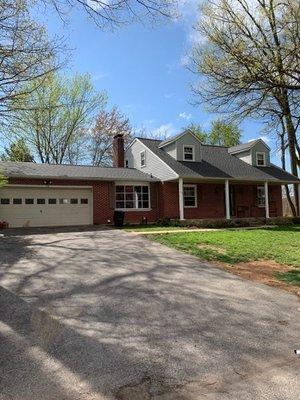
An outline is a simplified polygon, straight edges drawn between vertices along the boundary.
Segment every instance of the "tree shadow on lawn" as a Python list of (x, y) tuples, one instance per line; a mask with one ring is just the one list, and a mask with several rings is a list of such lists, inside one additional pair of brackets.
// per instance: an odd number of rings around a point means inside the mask
[[(39, 252), (33, 256), (42, 260), (40, 267), (15, 287), (18, 293), (29, 300), (30, 304), (5, 289), (0, 289), (0, 309), (1, 333), (6, 326), (16, 335), (27, 343), (22, 349), (20, 368), (30, 371), (19, 381), (20, 371), (16, 361), (12, 368), (9, 352), (15, 352), (14, 361), (18, 355), (14, 341), (10, 340), (11, 349), (6, 347), (6, 357), (1, 362), (3, 377), (0, 387), (4, 394), (15, 393), (27, 382), (33, 382), (28, 386), (31, 399), (55, 400), (49, 388), (60, 398), (75, 399), (88, 393), (112, 397), (123, 386), (150, 380), (150, 395), (157, 395), (168, 392), (175, 392), (190, 382), (199, 381), (199, 394), (213, 391), (212, 379), (219, 383), (244, 379), (243, 375), (259, 373), (274, 364), (291, 362), (293, 356), (287, 356), (296, 345), (298, 332), (295, 322), (296, 300), (292, 297), (280, 292), (247, 282), (207, 265), (202, 265), (193, 258), (139, 238), (123, 247), (121, 252), (116, 250), (120, 243), (113, 243), (109, 235), (100, 239), (93, 235), (83, 256), (75, 242), (71, 249), (67, 246), (62, 253), (65, 244), (48, 241), (51, 250), (47, 257), (42, 257), (47, 246), (37, 246)], [(38, 348), (42, 352), (45, 375), (36, 373), (27, 358), (26, 346)], [(53, 251), (57, 255), (59, 263), (53, 264)], [(6, 375), (12, 373), (15, 379), (9, 380)], [(73, 386), (78, 387), (78, 393), (70, 390)], [(53, 315), (41, 310), (36, 307), (43, 307)], [(112, 256), (108, 256), (114, 247), (116, 252)], [(192, 395), (187, 395), (184, 399), (192, 399)], [(144, 265), (150, 256), (150, 264)], [(99, 252), (106, 249), (103, 255)]]

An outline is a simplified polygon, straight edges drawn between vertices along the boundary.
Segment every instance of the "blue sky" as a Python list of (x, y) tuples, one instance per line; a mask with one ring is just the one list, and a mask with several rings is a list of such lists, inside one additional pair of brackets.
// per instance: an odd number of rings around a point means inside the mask
[[(197, 10), (197, 0), (187, 0), (182, 19), (152, 28), (137, 24), (133, 24), (119, 29), (114, 32), (103, 31), (96, 27), (83, 11), (73, 10), (69, 17), (68, 25), (64, 25), (56, 13), (48, 10), (46, 14), (40, 14), (40, 19), (46, 26), (50, 35), (64, 36), (69, 47), (73, 49), (72, 56), (65, 69), (66, 73), (78, 72), (90, 74), (95, 87), (99, 90), (106, 90), (109, 98), (109, 104), (118, 106), (122, 112), (128, 115), (134, 127), (138, 128), (143, 127), (150, 132), (165, 130), (171, 135), (179, 132), (181, 128), (192, 122), (201, 124), (206, 130), (215, 116), (205, 111), (205, 106), (193, 107), (190, 86), (198, 78), (185, 67), (186, 56), (193, 43), (196, 35), (192, 28)], [(261, 125), (252, 121), (245, 121), (242, 125), (244, 142), (262, 136)], [(271, 139), (266, 138), (269, 144)]]

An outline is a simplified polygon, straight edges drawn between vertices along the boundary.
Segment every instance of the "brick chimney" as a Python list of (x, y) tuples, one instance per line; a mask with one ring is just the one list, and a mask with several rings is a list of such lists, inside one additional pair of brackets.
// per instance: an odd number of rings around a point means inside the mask
[(114, 136), (113, 141), (113, 165), (114, 167), (123, 168), (124, 166), (124, 138), (123, 134), (118, 134)]

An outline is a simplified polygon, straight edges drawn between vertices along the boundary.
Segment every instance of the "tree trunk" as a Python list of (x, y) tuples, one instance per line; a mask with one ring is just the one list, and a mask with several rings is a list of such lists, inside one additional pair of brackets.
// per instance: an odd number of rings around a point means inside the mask
[[(282, 130), (282, 134), (278, 135), (280, 136), (281, 159), (282, 169), (286, 171), (286, 159), (285, 155), (286, 147), (285, 140), (286, 130), (285, 125), (283, 120), (281, 119)], [(288, 185), (284, 185), (285, 187), (286, 195), (290, 208), (294, 217), (295, 216), (297, 215), (296, 208), (292, 200), (290, 193), (290, 189)]]
[[(291, 172), (293, 175), (298, 177), (298, 163), (296, 151), (296, 133), (292, 118), (287, 92), (284, 90), (282, 99), (283, 101), (282, 107), (283, 109), (283, 116), (285, 123), (287, 135), (289, 151), (290, 158)], [(294, 192), (296, 207), (297, 210), (295, 215), (299, 215), (299, 196), (297, 184), (294, 184)]]

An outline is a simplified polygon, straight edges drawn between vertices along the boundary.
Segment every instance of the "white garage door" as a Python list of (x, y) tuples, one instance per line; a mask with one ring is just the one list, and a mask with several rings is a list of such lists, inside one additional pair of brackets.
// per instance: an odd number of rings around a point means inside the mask
[(7, 221), (10, 227), (30, 227), (84, 225), (88, 225), (93, 223), (92, 188), (71, 188), (43, 187), (39, 188), (33, 187), (6, 187), (0, 189), (0, 221)]

